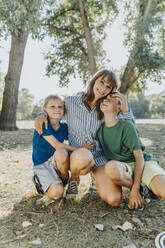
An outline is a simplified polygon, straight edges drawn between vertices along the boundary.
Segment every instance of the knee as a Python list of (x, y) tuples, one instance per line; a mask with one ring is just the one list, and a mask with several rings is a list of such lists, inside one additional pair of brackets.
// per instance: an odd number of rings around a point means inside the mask
[(60, 148), (62, 149), (58, 149), (55, 151), (54, 158), (55, 156), (55, 161), (62, 162), (60, 163), (65, 163), (69, 158), (68, 151), (66, 149)]
[(105, 172), (112, 181), (115, 180), (120, 180), (121, 178), (120, 172), (115, 161), (109, 161), (105, 166)]
[(122, 198), (121, 194), (114, 194), (116, 195), (110, 194), (112, 195), (106, 195), (102, 196), (102, 199), (111, 206), (116, 207), (120, 205)]
[(57, 199), (63, 196), (64, 192), (64, 188), (62, 184), (56, 184), (58, 185), (54, 185), (50, 186), (51, 187), (47, 190), (46, 194), (49, 195), (47, 196), (53, 199)]
[(81, 148), (76, 150), (71, 154), (70, 160), (71, 166), (70, 164), (71, 170), (83, 170), (87, 167), (85, 166), (92, 168), (92, 167), (94, 164), (94, 162), (93, 157), (91, 152), (85, 148)]

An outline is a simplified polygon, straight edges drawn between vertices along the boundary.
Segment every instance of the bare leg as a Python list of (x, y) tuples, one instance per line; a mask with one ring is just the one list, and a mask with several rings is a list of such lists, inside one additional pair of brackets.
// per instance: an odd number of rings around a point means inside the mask
[(96, 181), (96, 188), (101, 199), (108, 203), (109, 205), (114, 206), (119, 206), (121, 202), (122, 198), (122, 191), (121, 186), (119, 186), (113, 183), (112, 180), (111, 181), (109, 177), (105, 172), (105, 166), (103, 165), (93, 171), (93, 175)]
[(152, 180), (149, 185), (149, 187), (153, 192), (155, 194), (158, 196), (163, 197), (161, 198), (165, 199), (165, 175), (157, 175), (159, 176), (155, 176)]
[(70, 159), (70, 165), (71, 175), (72, 179), (76, 181), (77, 180), (79, 179), (79, 175), (86, 175), (90, 170), (93, 167), (94, 163), (93, 157), (91, 152), (85, 148), (81, 148), (76, 150), (71, 154)]
[(57, 167), (61, 174), (61, 177), (65, 179), (68, 177), (68, 173), (70, 162), (68, 151), (62, 148), (63, 149), (57, 149), (55, 153), (54, 158), (56, 162)]
[(105, 172), (108, 176), (111, 181), (115, 184), (121, 186), (128, 187), (126, 188), (131, 188), (133, 183), (132, 177), (131, 176), (126, 170), (126, 166), (120, 162), (112, 160), (107, 163), (106, 162), (105, 168)]
[(53, 199), (58, 199), (63, 196), (64, 190), (64, 188), (62, 184), (55, 184), (57, 185), (53, 185), (49, 187), (45, 194), (50, 198)]

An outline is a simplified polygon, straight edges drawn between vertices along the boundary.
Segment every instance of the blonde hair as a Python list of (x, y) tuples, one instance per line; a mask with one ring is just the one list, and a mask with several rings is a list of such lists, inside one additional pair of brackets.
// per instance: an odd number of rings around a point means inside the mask
[(64, 107), (64, 113), (65, 111), (65, 103), (63, 99), (57, 95), (54, 95), (52, 94), (50, 95), (45, 98), (43, 107), (45, 107), (46, 108), (50, 100), (59, 100), (63, 103)]

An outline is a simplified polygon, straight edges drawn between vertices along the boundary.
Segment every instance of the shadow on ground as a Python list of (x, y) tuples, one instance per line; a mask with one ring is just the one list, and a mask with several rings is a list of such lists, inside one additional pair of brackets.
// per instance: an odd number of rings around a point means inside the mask
[[(0, 247), (22, 247), (20, 248), (34, 247), (29, 242), (38, 238), (41, 240), (41, 247), (52, 248), (84, 248), (88, 247), (95, 248), (101, 248), (106, 247), (119, 248), (134, 243), (137, 248), (145, 247), (147, 248), (154, 247), (154, 240), (157, 234), (165, 229), (165, 217), (164, 201), (156, 201), (146, 205), (144, 212), (129, 210), (127, 206), (127, 191), (125, 194), (123, 202), (119, 208), (114, 208), (109, 206), (101, 200), (95, 192), (89, 192), (80, 201), (62, 199), (55, 202), (46, 207), (36, 205), (36, 200), (41, 196), (37, 196), (23, 200), (14, 206), (12, 213), (8, 216), (0, 221), (1, 230), (0, 235)], [(127, 221), (133, 224), (133, 230), (124, 231), (111, 229), (115, 225), (121, 225), (126, 221)], [(97, 231), (93, 224), (104, 224), (104, 231)], [(25, 228), (21, 227), (24, 221), (28, 221), (32, 224)], [(135, 222), (136, 218), (140, 221)]]

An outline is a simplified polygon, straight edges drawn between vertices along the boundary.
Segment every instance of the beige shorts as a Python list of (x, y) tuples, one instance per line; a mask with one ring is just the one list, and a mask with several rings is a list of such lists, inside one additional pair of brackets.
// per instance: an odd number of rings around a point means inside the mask
[[(156, 162), (158, 161), (151, 160), (149, 161), (145, 161), (144, 166), (143, 175), (142, 173), (142, 178), (141, 182), (147, 186), (149, 187), (149, 185), (152, 180), (155, 176), (161, 175), (165, 175), (165, 170), (159, 166), (160, 165)], [(126, 167), (130, 175), (132, 176), (134, 171), (135, 166), (135, 162), (128, 163), (124, 163), (122, 162)]]
[(58, 175), (56, 171), (56, 164), (54, 160), (54, 156), (53, 156), (47, 161), (42, 164), (35, 166), (33, 166), (33, 171), (35, 176), (36, 174), (38, 177), (43, 191), (46, 192), (50, 186), (58, 184), (62, 184), (62, 180), (61, 179)]

